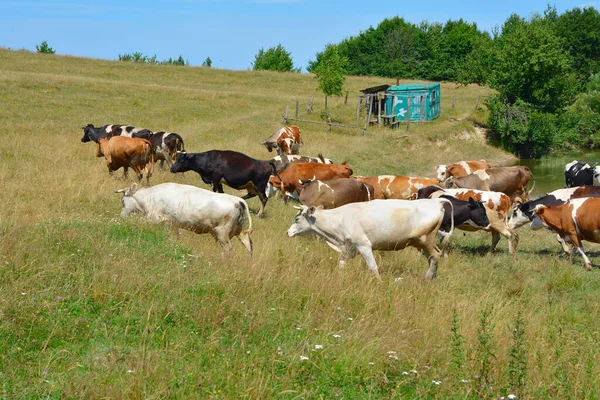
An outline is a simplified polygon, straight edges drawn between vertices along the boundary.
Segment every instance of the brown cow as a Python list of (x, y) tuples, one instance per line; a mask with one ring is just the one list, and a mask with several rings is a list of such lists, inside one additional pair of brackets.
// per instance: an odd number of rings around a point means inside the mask
[(438, 179), (442, 182), (453, 176), (456, 177), (460, 177), (469, 175), (475, 171), (492, 167), (486, 160), (482, 159), (478, 161), (461, 161), (447, 166), (445, 165), (440, 165), (436, 166), (436, 172)]
[(531, 229), (538, 229), (547, 227), (554, 231), (566, 242), (572, 243), (577, 249), (584, 259), (585, 266), (588, 271), (592, 269), (592, 263), (586, 255), (581, 241), (585, 240), (594, 243), (600, 243), (600, 198), (581, 198), (571, 200), (559, 206), (550, 206), (538, 205), (535, 210), (536, 214), (531, 224)]
[[(138, 138), (131, 138), (120, 136), (114, 136), (109, 139), (99, 139), (98, 143), (105, 158), (110, 176), (115, 171), (122, 167), (124, 168), (124, 177), (127, 177), (129, 166), (135, 171), (139, 181), (143, 178), (142, 170), (146, 170), (146, 179), (148, 184), (153, 171), (154, 166), (154, 162), (152, 150), (152, 144), (149, 140)], [(147, 169), (147, 164), (151, 165)]]
[(309, 180), (320, 180), (336, 178), (349, 178), (353, 171), (349, 166), (342, 164), (303, 163), (300, 163), (291, 165), (280, 174), (281, 179), (272, 175), (269, 181), (274, 187), (280, 187), (283, 193), (287, 192), (292, 193), (296, 191), (302, 184), (302, 182)]
[(519, 239), (519, 237), (517, 233), (508, 226), (507, 218), (509, 210), (511, 204), (510, 199), (506, 194), (498, 192), (483, 191), (470, 189), (442, 189), (438, 187), (429, 187), (424, 189), (419, 190), (417, 198), (435, 198), (444, 195), (449, 195), (461, 200), (468, 200), (471, 198), (484, 204), (490, 224), (487, 228), (470, 225), (461, 225), (456, 228), (468, 231), (483, 230), (491, 232), (492, 236), (492, 242), (489, 253), (494, 251), (500, 239), (500, 234), (508, 239), (509, 254), (515, 255)]
[(353, 179), (343, 178), (335, 178), (324, 180), (313, 180), (302, 185), (298, 190), (301, 204), (309, 206), (321, 206), (326, 209), (332, 209), (349, 203), (358, 202), (369, 201), (373, 199), (373, 189), (371, 185)]
[(286, 126), (274, 132), (271, 136), (260, 144), (264, 145), (270, 153), (274, 148), (277, 148), (278, 154), (281, 155), (285, 154), (290, 155), (294, 154), (295, 155), (299, 154), (300, 145), (303, 144), (300, 134), (300, 130), (298, 126)]
[(427, 178), (404, 176), (383, 175), (366, 178), (368, 177), (357, 176), (356, 179), (369, 184), (374, 188), (374, 199), (402, 199), (407, 200), (414, 199), (419, 189), (429, 186), (441, 184), (437, 178)]
[(504, 193), (510, 197), (512, 202), (518, 197), (527, 202), (535, 184), (535, 180), (533, 180), (533, 185), (529, 193), (526, 189), (529, 182), (533, 177), (531, 170), (525, 166), (514, 166), (512, 167), (494, 167), (476, 171), (472, 174), (462, 177), (453, 177), (446, 180), (446, 188), (464, 188), (500, 192)]

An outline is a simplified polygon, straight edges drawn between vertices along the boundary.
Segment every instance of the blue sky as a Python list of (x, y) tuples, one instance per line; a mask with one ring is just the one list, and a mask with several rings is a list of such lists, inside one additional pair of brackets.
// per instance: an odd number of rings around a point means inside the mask
[(301, 66), (304, 73), (307, 63), (328, 43), (335, 43), (379, 23), (383, 19), (398, 15), (409, 22), (418, 23), (422, 21), (441, 22), (462, 18), (469, 22), (475, 22), (479, 29), (490, 31), (493, 27), (501, 25), (512, 12), (527, 17), (536, 12), (542, 13), (548, 4), (554, 5), (560, 13), (575, 7), (592, 6), (600, 10), (600, 1), (572, 0), (506, 0), (502, 1), (488, 0), (369, 1), (361, 0), (334, 1), (320, 0), (114, 0), (97, 1), (79, 0), (0, 0), (0, 47), (35, 50), (35, 46), (45, 40), (60, 54), (116, 60), (119, 54), (138, 52), (151, 56), (156, 54), (159, 60), (182, 56), (193, 65), (201, 65), (208, 55), (213, 61), (213, 67), (239, 70), (249, 69), (259, 49), (272, 47), (280, 43), (292, 54), (295, 66)]

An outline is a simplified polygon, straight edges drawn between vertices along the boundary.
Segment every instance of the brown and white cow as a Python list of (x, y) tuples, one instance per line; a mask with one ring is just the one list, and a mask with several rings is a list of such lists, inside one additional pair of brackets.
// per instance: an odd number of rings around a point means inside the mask
[(439, 185), (440, 181), (436, 178), (427, 178), (404, 176), (382, 175), (378, 176), (370, 177), (357, 176), (356, 179), (371, 185), (374, 189), (374, 199), (400, 199), (407, 200), (414, 199), (419, 189), (429, 186)]
[[(109, 139), (114, 136), (132, 137), (136, 138), (149, 139), (153, 132), (147, 129), (124, 125), (105, 125), (101, 127), (96, 127), (92, 124), (88, 124), (82, 128), (84, 131), (83, 137), (81, 138), (81, 142), (86, 142), (93, 141), (99, 144), (99, 139)], [(103, 156), (101, 148), (99, 145), (98, 146), (96, 157), (101, 157)]]
[(516, 254), (519, 238), (518, 234), (508, 226), (507, 219), (508, 214), (511, 204), (510, 198), (504, 193), (469, 189), (442, 189), (438, 187), (428, 187), (420, 190), (417, 196), (419, 199), (424, 198), (437, 198), (443, 195), (449, 195), (461, 200), (468, 200), (471, 198), (476, 201), (481, 201), (486, 209), (489, 221), (489, 226), (485, 227), (470, 225), (463, 225), (456, 227), (462, 230), (469, 231), (484, 230), (492, 233), (492, 242), (489, 253), (494, 251), (500, 239), (500, 234), (508, 239), (509, 254)]
[(138, 138), (131, 138), (119, 136), (115, 136), (109, 139), (99, 139), (99, 147), (105, 157), (110, 176), (115, 171), (122, 167), (124, 168), (124, 177), (127, 177), (128, 171), (130, 167), (134, 170), (139, 180), (143, 179), (143, 171), (146, 170), (146, 179), (148, 184), (153, 171), (154, 166), (154, 162), (152, 150), (152, 144), (149, 140)]
[(265, 146), (270, 153), (276, 147), (279, 155), (287, 154), (290, 155), (294, 154), (295, 155), (299, 154), (300, 145), (303, 144), (301, 138), (299, 126), (285, 126), (276, 131), (268, 138), (264, 140), (261, 144)]
[[(349, 178), (353, 172), (351, 168), (344, 164), (301, 163), (297, 163), (290, 166), (280, 173), (280, 178), (272, 175), (269, 181), (274, 187), (280, 187), (283, 193), (294, 193), (306, 180), (322, 180), (336, 178)], [(283, 200), (286, 200), (285, 195)]]
[(478, 161), (461, 161), (448, 165), (440, 165), (436, 166), (436, 173), (439, 180), (443, 182), (451, 177), (460, 177), (469, 175), (474, 172), (482, 169), (491, 168), (491, 165), (485, 160), (482, 159)]
[(531, 170), (525, 166), (514, 166), (512, 167), (494, 167), (476, 171), (469, 175), (462, 177), (456, 177), (448, 178), (445, 183), (447, 188), (465, 188), (486, 191), (502, 192), (509, 196), (513, 202), (518, 196), (525, 201), (529, 200), (529, 195), (535, 185), (535, 180), (533, 180), (533, 186), (528, 193), (527, 186), (529, 182), (533, 177)]
[(316, 157), (309, 156), (303, 155), (288, 155), (285, 154), (271, 158), (275, 163), (277, 172), (281, 172), (291, 165), (298, 163), (318, 163), (333, 164), (333, 161), (327, 158), (325, 158), (320, 154)]
[(332, 209), (349, 203), (369, 201), (373, 199), (373, 187), (363, 182), (352, 179), (344, 178), (335, 178), (324, 180), (313, 180), (302, 185), (298, 190), (300, 203), (307, 206), (321, 206), (325, 209)]
[(550, 206), (538, 205), (535, 210), (536, 215), (531, 224), (531, 229), (538, 229), (546, 227), (557, 233), (566, 242), (572, 243), (577, 249), (584, 259), (586, 270), (592, 270), (592, 264), (584, 251), (582, 241), (588, 241), (594, 243), (600, 243), (600, 198), (581, 198), (571, 200), (564, 204), (557, 206)]

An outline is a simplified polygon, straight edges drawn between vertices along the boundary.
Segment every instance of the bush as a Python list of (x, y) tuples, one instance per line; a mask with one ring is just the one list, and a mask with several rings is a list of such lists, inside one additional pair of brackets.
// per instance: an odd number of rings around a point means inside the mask
[(253, 63), (253, 70), (268, 70), (284, 72), (300, 72), (300, 68), (294, 68), (291, 56), (291, 53), (286, 51), (280, 43), (277, 47), (272, 47), (265, 51), (262, 47), (255, 56), (255, 60)]
[(38, 53), (53, 54), (55, 53), (55, 50), (48, 45), (47, 41), (41, 41), (43, 42), (39, 45), (36, 44), (36, 49)]

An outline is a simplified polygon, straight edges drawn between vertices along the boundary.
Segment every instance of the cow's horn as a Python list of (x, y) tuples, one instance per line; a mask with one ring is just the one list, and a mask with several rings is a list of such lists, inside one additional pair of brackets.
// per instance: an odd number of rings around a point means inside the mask
[(303, 207), (294, 205), (293, 208), (300, 210), (303, 210)]
[(124, 193), (127, 189), (127, 188), (125, 189), (119, 189), (114, 191), (114, 193)]

